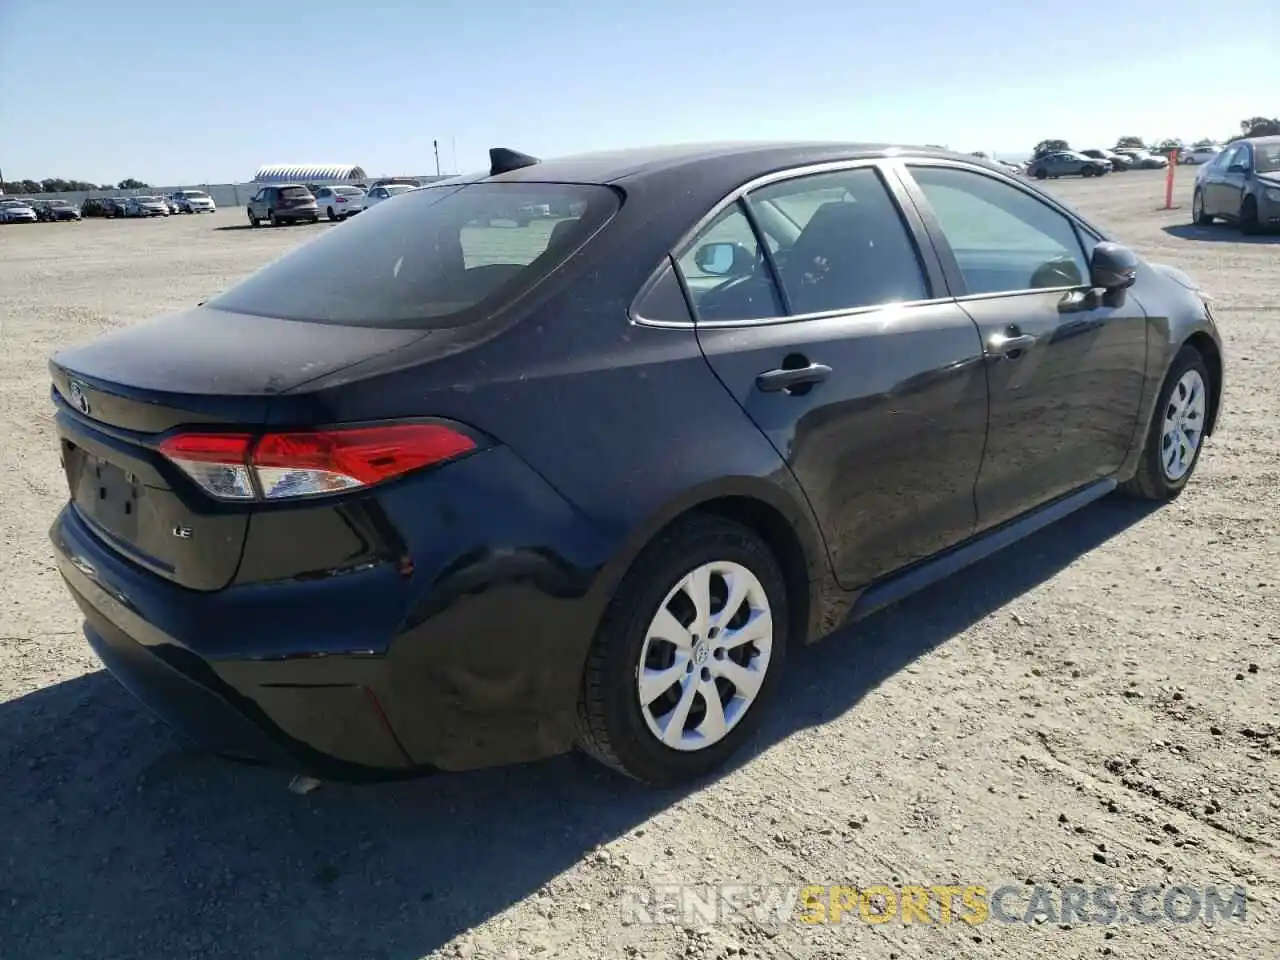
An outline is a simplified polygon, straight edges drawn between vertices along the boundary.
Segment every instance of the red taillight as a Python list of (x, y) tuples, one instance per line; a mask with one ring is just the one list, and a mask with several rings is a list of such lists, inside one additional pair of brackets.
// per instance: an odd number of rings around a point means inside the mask
[(282, 499), (340, 492), (378, 484), (418, 469), (450, 460), (477, 448), (476, 440), (461, 430), (439, 423), (420, 423), (267, 434), (256, 441), (248, 435), (187, 433), (171, 437), (160, 443), (160, 451), (214, 497), (233, 500)]
[(335, 198), (336, 202), (340, 204), (348, 202), (346, 197), (339, 196)]

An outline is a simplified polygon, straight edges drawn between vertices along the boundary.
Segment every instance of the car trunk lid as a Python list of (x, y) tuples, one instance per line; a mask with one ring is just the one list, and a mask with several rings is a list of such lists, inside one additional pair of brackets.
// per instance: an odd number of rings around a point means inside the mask
[(158, 452), (159, 440), (181, 426), (248, 431), (260, 430), (278, 393), (405, 345), (422, 336), (422, 330), (385, 330), (292, 322), (198, 308), (112, 334), (97, 341), (58, 353), (50, 363), (62, 460), (73, 509), (104, 543), (125, 557), (181, 585), (198, 590), (217, 590), (232, 580), (239, 563), (252, 505), (213, 501)]

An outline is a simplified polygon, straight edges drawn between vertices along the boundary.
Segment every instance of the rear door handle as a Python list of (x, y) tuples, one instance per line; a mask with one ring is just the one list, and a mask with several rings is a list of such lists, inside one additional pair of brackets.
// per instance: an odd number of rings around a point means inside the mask
[(988, 341), (988, 345), (992, 353), (1008, 357), (1020, 354), (1035, 344), (1037, 340), (1037, 336), (1026, 334), (1019, 334), (1013, 335), (998, 333), (991, 336)]
[(758, 375), (756, 379), (757, 388), (762, 391), (773, 392), (787, 390), (797, 386), (819, 383), (826, 380), (832, 372), (832, 368), (823, 364), (811, 363), (807, 366), (796, 368), (778, 368)]

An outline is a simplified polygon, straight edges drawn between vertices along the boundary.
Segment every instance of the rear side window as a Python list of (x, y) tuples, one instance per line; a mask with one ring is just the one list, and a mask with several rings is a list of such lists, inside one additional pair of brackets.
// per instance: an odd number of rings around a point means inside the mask
[(796, 178), (761, 188), (749, 195), (750, 206), (760, 210), (760, 221), (781, 232), (786, 224), (773, 213), (781, 212), (794, 227), (794, 236), (782, 238), (774, 259), (793, 314), (807, 314), (861, 308), (929, 298), (929, 289), (915, 245), (893, 199), (874, 168), (869, 167)]
[[(578, 245), (611, 218), (619, 206), (618, 195), (608, 187), (570, 184), (479, 184), (414, 189), (391, 203), (372, 206), (337, 230), (329, 231), (273, 262), (205, 305), (218, 309), (302, 321), (360, 326), (426, 329), (459, 326), (481, 319), (503, 304), (521, 295), (561, 265)], [(576, 214), (570, 217), (528, 216), (533, 207)]]

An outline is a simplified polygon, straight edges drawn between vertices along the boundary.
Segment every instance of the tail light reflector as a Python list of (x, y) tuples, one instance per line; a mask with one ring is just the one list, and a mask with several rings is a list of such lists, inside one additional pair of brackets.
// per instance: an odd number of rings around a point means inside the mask
[(336, 493), (372, 486), (422, 468), (448, 461), (478, 448), (476, 440), (461, 429), (441, 423), (416, 423), (313, 431), (268, 433), (259, 439), (243, 434), (185, 433), (168, 438), (160, 444), (160, 451), (211, 495), (221, 500), (276, 500)]

